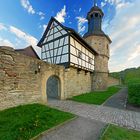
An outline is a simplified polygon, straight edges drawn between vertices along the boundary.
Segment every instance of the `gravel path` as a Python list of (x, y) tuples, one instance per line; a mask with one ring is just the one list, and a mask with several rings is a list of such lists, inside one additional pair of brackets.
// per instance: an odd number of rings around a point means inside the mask
[(123, 110), (115, 108), (103, 106), (93, 105), (84, 104), (72, 101), (67, 101), (51, 100), (47, 103), (51, 106), (67, 112), (70, 112), (79, 116), (99, 121), (106, 123), (117, 124), (115, 125), (123, 126), (125, 127), (134, 129), (140, 131), (140, 113), (132, 111)]
[(126, 105), (127, 97), (128, 94), (126, 93), (128, 92), (127, 88), (125, 88), (121, 89), (118, 93), (115, 94), (106, 101), (103, 105), (106, 106), (112, 107), (120, 109), (126, 109)]

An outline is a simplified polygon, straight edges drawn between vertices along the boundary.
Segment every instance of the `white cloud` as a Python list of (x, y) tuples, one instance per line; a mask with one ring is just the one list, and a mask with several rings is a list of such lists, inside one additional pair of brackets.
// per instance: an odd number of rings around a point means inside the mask
[[(40, 57), (41, 57), (41, 48), (37, 46), (36, 46), (38, 42), (38, 40), (34, 37), (28, 34), (13, 26), (6, 26), (2, 23), (0, 23), (0, 29), (2, 30), (6, 30), (6, 32), (7, 38), (4, 38), (0, 37), (0, 46), (8, 46), (16, 49), (25, 48), (27, 46), (32, 45), (35, 50)], [(7, 37), (10, 36), (10, 38)]]
[(6, 46), (13, 47), (14, 49), (14, 44), (10, 42), (10, 41), (6, 39), (0, 38), (0, 46)]
[(56, 14), (55, 19), (59, 21), (61, 23), (65, 23), (66, 11), (66, 6), (64, 4), (64, 7), (60, 10), (62, 11), (60, 11)]
[(43, 28), (42, 32), (42, 36), (43, 35), (48, 25), (46, 24), (45, 24), (41, 26), (40, 24), (41, 28)]
[(36, 46), (38, 42), (38, 40), (34, 37), (28, 34), (13, 26), (10, 26), (10, 32), (16, 35), (17, 38), (16, 39), (17, 45), (21, 45), (24, 41), (24, 45), (26, 45), (24, 47), (31, 45), (32, 45), (34, 49), (39, 56), (40, 58), (41, 56), (41, 48), (40, 48), (37, 46)]
[(42, 12), (41, 12), (36, 13), (40, 16), (40, 20), (46, 19), (45, 18), (45, 14)]
[(23, 8), (27, 10), (29, 14), (35, 14), (35, 11), (29, 1), (30, 0), (21, 0), (21, 4), (23, 7)]
[(31, 14), (35, 14), (39, 16), (40, 16), (40, 20), (46, 19), (45, 18), (45, 13), (41, 12), (42, 11), (36, 12), (35, 10), (30, 3), (29, 0), (20, 0), (21, 2), (22, 7), (27, 10), (28, 13)]
[(28, 34), (27, 34), (19, 29), (13, 26), (10, 26), (10, 32), (14, 34), (19, 38), (25, 41), (27, 45), (34, 45), (32, 46), (37, 45), (38, 40), (34, 37)]
[(107, 4), (105, 2), (101, 2), (101, 7), (103, 7)]
[(140, 44), (138, 44), (138, 47), (136, 44), (135, 49), (131, 50), (128, 57), (128, 61), (131, 61), (137, 58), (138, 56), (140, 61)]
[(82, 8), (79, 8), (79, 12), (81, 12)]
[(46, 30), (47, 26), (47, 24), (44, 24), (43, 27), (43, 32)]
[(106, 4), (107, 2), (110, 3), (112, 5), (117, 5), (123, 2), (125, 2), (125, 0), (105, 0)]
[(86, 27), (86, 26), (83, 25), (87, 22), (87, 21), (88, 20), (83, 17), (76, 17), (76, 18), (78, 21), (78, 31), (79, 33), (83, 33), (85, 31)]
[(139, 38), (140, 34), (140, 14), (139, 16), (140, 11), (139, 6), (140, 8), (140, 1), (138, 0), (134, 0), (133, 3), (122, 1), (120, 0), (116, 1), (110, 0), (110, 2), (114, 2), (114, 4), (123, 3), (122, 6), (115, 5), (116, 7), (116, 13), (112, 20), (110, 21), (106, 21), (106, 23), (104, 26), (107, 33), (108, 33), (112, 40), (112, 43), (110, 47), (111, 51), (111, 59), (109, 64), (111, 72), (112, 71), (118, 71), (126, 68), (129, 67), (139, 66), (140, 65), (140, 61), (137, 60), (140, 59), (140, 42)]
[(0, 30), (7, 30), (6, 26), (2, 23), (0, 23)]
[(122, 8), (126, 6), (124, 5), (131, 3), (127, 0), (105, 0), (101, 2), (101, 7), (103, 7), (108, 4), (113, 5), (114, 5), (116, 9)]
[(34, 49), (40, 58), (41, 56), (41, 48), (37, 46), (36, 46), (38, 42), (38, 40), (34, 37), (28, 34), (13, 26), (10, 26), (10, 32), (16, 35), (18, 39), (19, 37), (20, 40), (16, 39), (18, 40), (16, 41), (19, 46), (22, 42), (21, 40), (25, 41), (24, 42), (25, 46), (24, 47), (31, 45), (32, 45)]

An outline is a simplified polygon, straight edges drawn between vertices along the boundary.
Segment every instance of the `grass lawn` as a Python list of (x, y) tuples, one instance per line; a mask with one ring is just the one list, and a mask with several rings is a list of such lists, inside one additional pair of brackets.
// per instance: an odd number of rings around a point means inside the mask
[(113, 86), (111, 87), (110, 87), (106, 90), (108, 91), (102, 91), (87, 93), (72, 97), (70, 100), (81, 102), (91, 104), (95, 104), (100, 105), (105, 102), (108, 98), (120, 90), (120, 88), (118, 87)]
[(112, 125), (109, 126), (109, 127), (102, 138), (100, 139), (103, 140), (140, 140), (140, 132), (132, 130), (131, 130), (124, 128)]
[(69, 113), (64, 112), (48, 107), (44, 105), (38, 104), (31, 104), (29, 105), (25, 105), (12, 108), (1, 111), (0, 112), (0, 140), (27, 140), (46, 130), (55, 126), (65, 121), (74, 117), (74, 115)]

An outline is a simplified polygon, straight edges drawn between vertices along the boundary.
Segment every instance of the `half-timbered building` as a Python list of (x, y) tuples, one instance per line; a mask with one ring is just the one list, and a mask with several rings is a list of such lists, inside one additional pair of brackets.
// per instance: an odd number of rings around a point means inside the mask
[(86, 43), (85, 41), (77, 32), (70, 28), (66, 27), (60, 23), (54, 18), (52, 17), (44, 34), (42, 38), (38, 44), (42, 49), (41, 53), (42, 55), (41, 56), (42, 60), (48, 62), (52, 64), (56, 64), (65, 66), (65, 68), (74, 67), (88, 71), (91, 71), (91, 73), (94, 69), (94, 55), (97, 54), (95, 50)]

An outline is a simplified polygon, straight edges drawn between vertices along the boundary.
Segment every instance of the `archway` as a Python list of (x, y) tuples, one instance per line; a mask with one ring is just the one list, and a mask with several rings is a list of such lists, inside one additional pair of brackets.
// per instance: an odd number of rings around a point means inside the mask
[(47, 88), (47, 97), (49, 98), (53, 98), (60, 99), (60, 89), (61, 85), (60, 87), (60, 81), (58, 77), (54, 75), (52, 76), (50, 76), (47, 81), (47, 86), (46, 84)]

